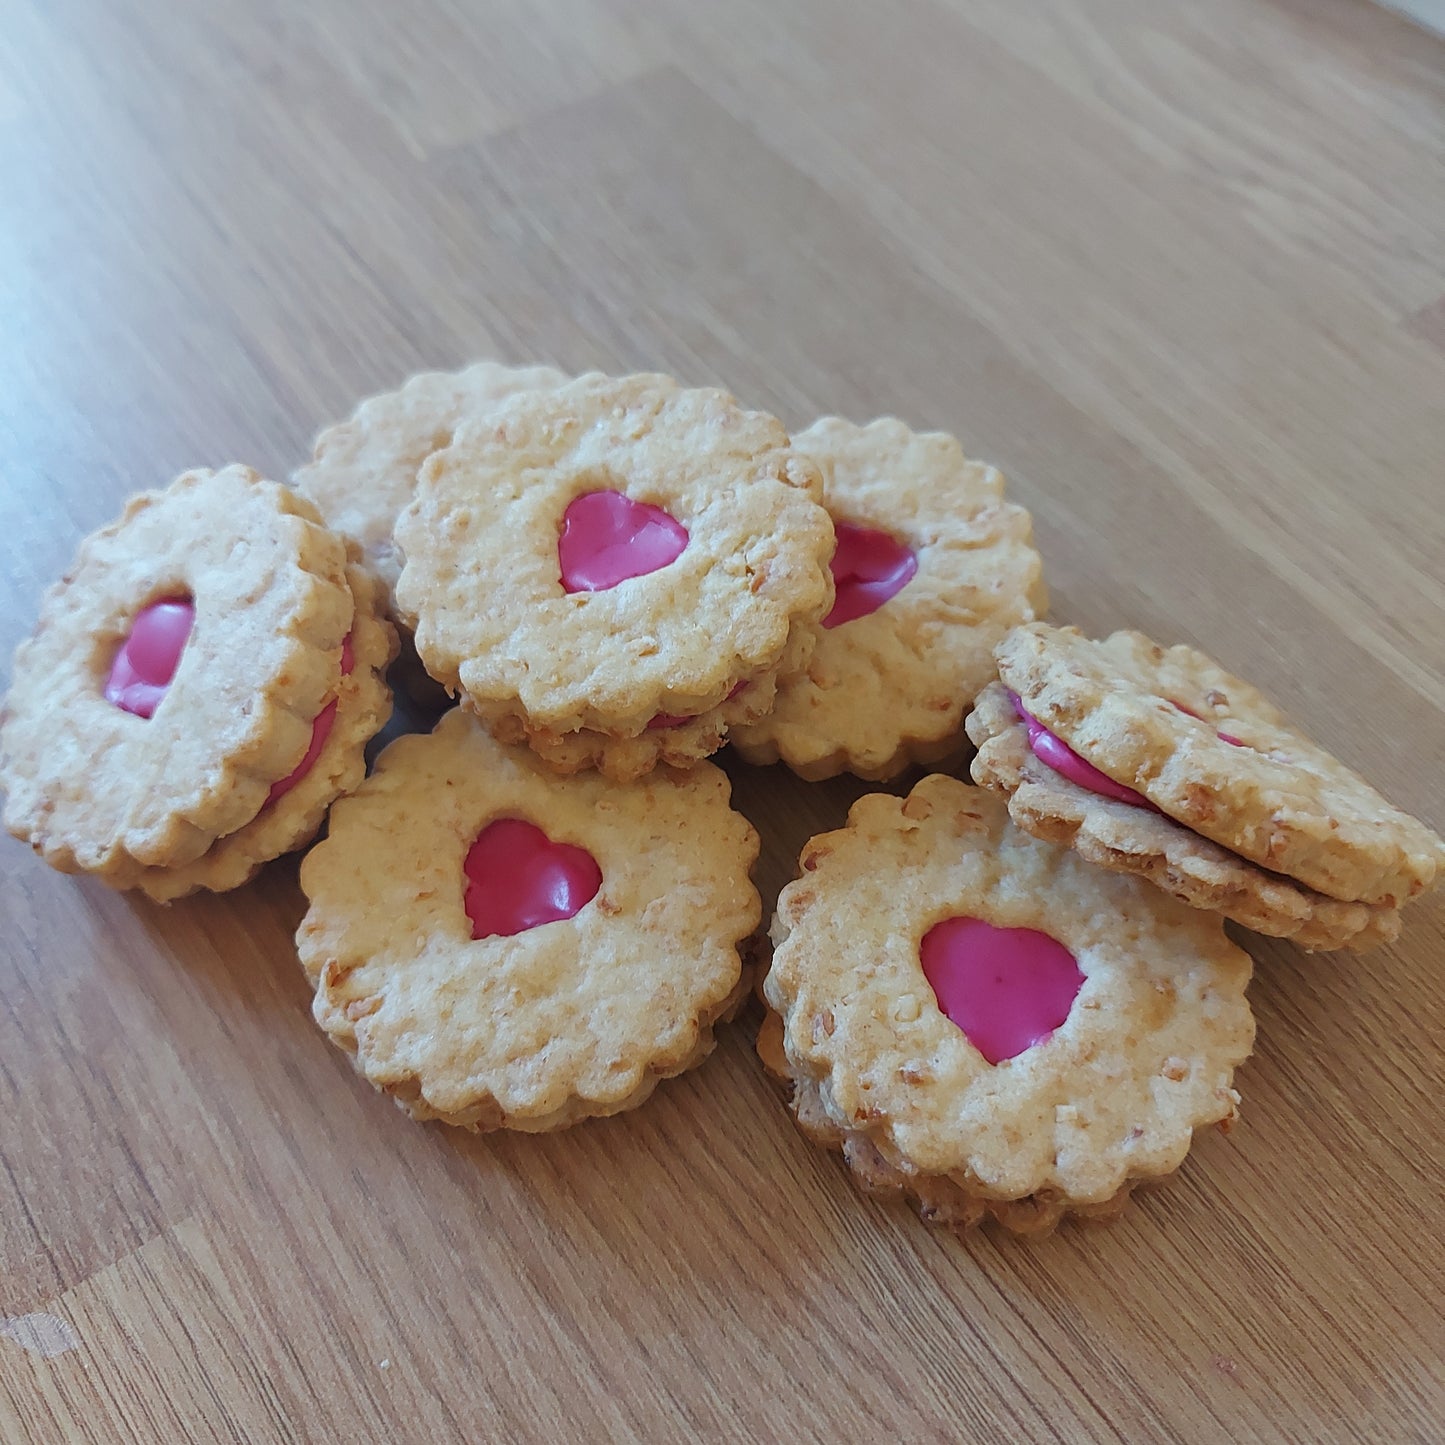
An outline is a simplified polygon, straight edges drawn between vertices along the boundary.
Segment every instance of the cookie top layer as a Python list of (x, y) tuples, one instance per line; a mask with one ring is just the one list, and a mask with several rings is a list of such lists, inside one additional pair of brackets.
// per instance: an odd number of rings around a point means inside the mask
[(1389, 803), (1365, 781), (1298, 730), (1264, 695), (1189, 646), (1162, 647), (1138, 632), (1121, 631), (1102, 641), (1090, 641), (1075, 629), (1032, 623), (1012, 631), (996, 651), (1001, 676), (1030, 714), (1109, 778), (1137, 791), (1169, 816), (1233, 852), (1335, 899), (1394, 907), (1432, 885), (1445, 867), (1445, 843), (1421, 822)]
[[(0, 713), (0, 779), (8, 792), (5, 825), (59, 869), (99, 871), (186, 864), (256, 816), (274, 783), (294, 770), (309, 746), (313, 719), (339, 684), (342, 646), (353, 614), (344, 543), (323, 527), (312, 504), (243, 466), (188, 472), (169, 488), (132, 497), (118, 521), (85, 539), (67, 576), (46, 594), (35, 633), (16, 652), (11, 690)], [(105, 698), (106, 678), (138, 615), (159, 599), (189, 597), (196, 615), (174, 674), (152, 717), (137, 716)]]
[[(296, 937), (302, 961), (316, 987), (315, 1016), (371, 1082), (405, 1101), (415, 1114), (481, 1127), (541, 1128), (630, 1105), (645, 1085), (696, 1061), (700, 1037), (734, 994), (741, 970), (737, 944), (757, 926), (761, 903), (748, 875), (759, 845), (751, 825), (730, 808), (726, 775), (706, 763), (682, 774), (660, 768), (638, 783), (619, 787), (594, 774), (559, 779), (527, 750), (504, 748), (464, 709), (445, 714), (430, 736), (405, 736), (387, 747), (362, 789), (333, 807), (328, 837), (304, 858), (300, 879), (311, 905)], [(600, 889), (575, 915), (507, 936), (472, 937), (464, 868), (482, 829), (499, 819), (521, 819), (541, 829), (556, 848), (586, 850), (601, 873)]]
[(837, 525), (882, 532), (911, 553), (917, 569), (901, 589), (868, 614), (824, 628), (808, 668), (783, 686), (772, 714), (733, 734), (733, 743), (751, 762), (783, 761), (810, 780), (847, 770), (874, 780), (891, 776), (913, 761), (915, 750), (957, 736), (963, 715), (981, 688), (997, 674), (992, 650), (1010, 628), (1041, 613), (1048, 603), (1029, 513), (1003, 499), (1003, 478), (995, 468), (966, 459), (956, 438), (943, 433), (916, 434), (896, 418), (881, 418), (865, 426), (826, 416), (793, 438), (795, 447), (818, 462), (824, 473), (824, 502)]
[[(391, 716), (391, 694), (384, 675), (397, 650), (396, 631), (384, 618), (385, 597), (379, 582), (360, 562), (356, 549), (346, 572), (356, 606), (348, 641), (353, 666), (340, 677), (337, 693), (313, 722), (313, 740), (301, 776), (281, 794), (265, 801), (259, 813), (242, 827), (219, 838), (195, 861), (173, 867), (126, 870), (106, 879), (114, 886), (139, 888), (157, 901), (167, 902), (201, 889), (219, 892), (242, 886), (267, 862), (305, 844), (317, 834), (334, 799), (356, 790), (365, 775), (365, 746)], [(326, 718), (325, 734), (318, 748), (315, 729)]]
[[(791, 449), (781, 423), (764, 413), (744, 411), (722, 390), (685, 390), (668, 377), (645, 375), (615, 379), (593, 374), (552, 391), (514, 396), (484, 423), (462, 424), (451, 445), (422, 466), (415, 499), (397, 522), (397, 535), (407, 559), (396, 597), (429, 672), (450, 688), (464, 688), (479, 704), (520, 702), (532, 725), (560, 733), (586, 728), (623, 735), (637, 734), (655, 714), (695, 715), (720, 705), (736, 684), (777, 665), (795, 627), (812, 628), (832, 603), (833, 525), (820, 504), (822, 482), (816, 466)], [(596, 590), (563, 590), (558, 542), (570, 504), (596, 491), (621, 494), (640, 511), (661, 509), (687, 532), (686, 546), (668, 565)]]
[[(863, 1132), (914, 1171), (949, 1176), (972, 1193), (1004, 1199), (1053, 1190), (1074, 1204), (1109, 1201), (1129, 1180), (1163, 1175), (1183, 1161), (1194, 1128), (1234, 1115), (1232, 1072), (1251, 1050), (1254, 1023), (1245, 999), (1251, 960), (1226, 938), (1217, 916), (1195, 911), (1137, 881), (1095, 869), (1071, 852), (1038, 842), (1014, 828), (996, 796), (936, 774), (919, 782), (907, 799), (872, 794), (854, 805), (846, 829), (812, 839), (801, 855), (802, 876), (783, 890), (774, 927), (775, 954), (764, 992), (784, 1021), (784, 1048), (794, 1071), (817, 1082), (824, 1107), (841, 1129)], [(934, 925), (960, 916), (1003, 929), (1037, 930), (1071, 953), (1083, 982), (1062, 1023), (1040, 1042), (994, 1065), (940, 1008), (919, 952)]]
[(447, 446), (463, 416), (485, 413), (491, 405), (522, 390), (557, 387), (567, 380), (566, 374), (549, 366), (511, 367), (484, 360), (457, 372), (428, 372), (411, 377), (400, 389), (362, 401), (352, 417), (323, 431), (316, 440), (312, 461), (295, 472), (292, 484), (314, 502), (329, 525), (360, 543), (366, 564), (380, 577), (390, 596), (403, 565), (393, 535), (397, 515), (412, 499), (418, 469), (431, 453)]
[(1204, 838), (1164, 814), (1088, 791), (1045, 764), (1030, 749), (1027, 730), (1002, 683), (984, 689), (967, 721), (967, 733), (979, 750), (970, 766), (974, 780), (1006, 797), (1012, 821), (1037, 839), (1073, 847), (1091, 863), (1144, 878), (1192, 907), (1211, 909), (1259, 933), (1289, 939), (1308, 950), (1344, 948), (1362, 950), (1393, 941), (1400, 931), (1399, 909), (1333, 899), (1261, 867)]

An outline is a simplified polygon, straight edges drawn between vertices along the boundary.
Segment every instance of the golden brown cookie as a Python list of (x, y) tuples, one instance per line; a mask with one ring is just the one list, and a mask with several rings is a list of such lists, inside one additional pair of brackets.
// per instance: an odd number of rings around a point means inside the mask
[(684, 389), (668, 377), (588, 375), (553, 391), (520, 393), (478, 425), (462, 424), (448, 448), (433, 455), (420, 470), (415, 499), (398, 520), (397, 537), (407, 558), (396, 596), (428, 671), (451, 690), (463, 690), (489, 721), (511, 713), (530, 736), (593, 732), (634, 740), (662, 719), (696, 718), (774, 676), (785, 660), (804, 661), (834, 592), (827, 564), (835, 542), (816, 467), (791, 449), (781, 423), (762, 413), (744, 411), (724, 391)]
[(1182, 645), (1165, 649), (1137, 632), (1121, 632), (1093, 642), (1074, 629), (1035, 623), (1015, 629), (997, 649), (1000, 676), (1028, 716), (1094, 769), (1192, 830), (1254, 863), (1339, 900), (1394, 908), (1432, 885), (1445, 867), (1445, 843), (1423, 824), (1389, 803), (1365, 781), (1300, 732), (1257, 689), (1227, 673), (1204, 654)]
[(1047, 599), (1028, 511), (1003, 500), (1003, 478), (995, 468), (966, 459), (956, 439), (944, 433), (917, 434), (891, 416), (861, 426), (827, 416), (794, 438), (794, 446), (820, 463), (826, 504), (840, 539), (832, 565), (837, 595), (808, 666), (781, 684), (774, 708), (754, 723), (731, 729), (730, 740), (744, 758), (759, 765), (781, 760), (806, 780), (819, 780), (846, 771), (875, 781), (892, 777), (912, 763), (936, 761), (959, 745), (962, 717), (981, 688), (997, 675), (992, 650), (1010, 628), (1045, 611)]
[(846, 829), (814, 838), (802, 852), (800, 876), (780, 895), (765, 997), (782, 1022), (781, 1052), (765, 1035), (761, 1051), (794, 1082), (794, 1108), (806, 1133), (843, 1151), (860, 1184), (913, 1197), (928, 1218), (965, 1226), (987, 1215), (1020, 1232), (1044, 1232), (1066, 1213), (1109, 1217), (1136, 1184), (1168, 1175), (1182, 1163), (1196, 1128), (1233, 1119), (1238, 1101), (1231, 1078), (1253, 1043), (1253, 1022), (1245, 996), (1251, 960), (1228, 940), (1217, 917), (1188, 908), (1135, 880), (1106, 872), (1014, 829), (996, 796), (938, 774), (920, 782), (906, 799), (874, 794), (854, 804)]
[(414, 1116), (476, 1129), (548, 1130), (636, 1106), (658, 1082), (698, 1064), (713, 1047), (713, 1026), (736, 1008), (747, 988), (738, 947), (758, 925), (761, 903), (748, 875), (759, 845), (752, 827), (730, 808), (727, 777), (707, 764), (682, 773), (661, 767), (636, 784), (619, 786), (594, 773), (559, 779), (531, 751), (499, 745), (469, 712), (455, 708), (430, 735), (399, 738), (384, 751), (367, 783), (333, 808), (328, 837), (304, 859), (300, 878), (310, 906), (296, 937), (301, 960), (316, 989), (314, 1016), (366, 1078)]
[(313, 720), (339, 688), (343, 643), (354, 613), (343, 542), (324, 528), (310, 503), (243, 466), (185, 473), (167, 490), (133, 496), (118, 521), (86, 538), (69, 573), (45, 596), (35, 634), (16, 653), (11, 689), (0, 712), (0, 781), (7, 791), (5, 825), (57, 868), (116, 878), (140, 868), (187, 865), (256, 816), (275, 783), (296, 769), (311, 742)]
[(391, 696), (384, 674), (396, 651), (396, 631), (384, 617), (385, 597), (379, 582), (360, 562), (354, 547), (347, 575), (356, 604), (352, 627), (343, 646), (342, 672), (337, 693), (313, 719), (311, 744), (294, 773), (274, 784), (257, 816), (236, 831), (218, 838), (198, 860), (169, 868), (140, 868), (107, 878), (114, 886), (139, 888), (157, 901), (167, 902), (201, 889), (224, 892), (246, 883), (265, 863), (309, 843), (319, 831), (333, 802), (358, 787), (365, 775), (365, 746), (385, 725), (391, 713)]
[(1228, 851), (1159, 812), (1090, 791), (1056, 771), (1032, 752), (1027, 728), (1002, 684), (992, 684), (980, 695), (967, 722), (968, 733), (978, 750), (970, 768), (975, 781), (1006, 798), (1012, 822), (1036, 838), (1074, 849), (1093, 864), (1139, 876), (1193, 907), (1210, 909), (1260, 933), (1289, 939), (1307, 950), (1343, 948), (1362, 950), (1395, 940), (1400, 926), (1398, 908), (1332, 899)]
[(317, 438), (312, 460), (295, 473), (292, 484), (315, 504), (330, 527), (359, 542), (365, 562), (380, 578), (390, 599), (403, 565), (393, 536), (396, 517), (412, 498), (418, 469), (430, 454), (447, 446), (463, 416), (484, 416), (494, 404), (523, 390), (555, 387), (567, 381), (565, 374), (549, 366), (512, 367), (484, 360), (457, 372), (427, 372), (412, 377), (398, 390), (366, 399), (348, 420), (325, 429)]

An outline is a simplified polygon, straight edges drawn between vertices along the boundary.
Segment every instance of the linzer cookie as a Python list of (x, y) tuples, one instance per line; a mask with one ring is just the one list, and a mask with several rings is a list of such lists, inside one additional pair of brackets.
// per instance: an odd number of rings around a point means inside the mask
[(747, 989), (738, 947), (757, 928), (761, 905), (748, 873), (758, 851), (757, 834), (730, 806), (727, 778), (710, 764), (682, 772), (660, 767), (636, 784), (618, 785), (595, 773), (559, 779), (529, 750), (502, 746), (465, 709), (454, 709), (426, 736), (406, 736), (386, 748), (366, 784), (334, 807), (327, 839), (305, 856), (300, 878), (310, 906), (296, 937), (301, 960), (315, 987), (314, 1017), (368, 1080), (418, 1119), (438, 1119), (467, 1128), (542, 1131), (635, 1107), (664, 1079), (697, 1065), (713, 1048), (713, 1026), (733, 1012)]
[(735, 715), (754, 716), (768, 706), (781, 669), (804, 666), (834, 595), (828, 564), (835, 542), (816, 466), (791, 449), (783, 426), (767, 414), (744, 411), (722, 390), (687, 390), (665, 376), (588, 376), (552, 390), (521, 393), (490, 412), (485, 424), (462, 423), (449, 447), (432, 455), (420, 470), (414, 500), (397, 521), (397, 536), (406, 559), (396, 598), (429, 673), (453, 691), (461, 689), (487, 724), (509, 736), (525, 736), (543, 755), (632, 777), (661, 757), (684, 764), (715, 748)]
[(45, 597), (35, 633), (16, 652), (11, 690), (0, 713), (0, 779), (6, 790), (5, 825), (58, 869), (90, 871), (123, 886), (145, 868), (172, 869), (195, 863), (216, 841), (256, 819), (276, 784), (296, 771), (312, 742), (314, 721), (340, 689), (343, 647), (355, 613), (343, 541), (322, 527), (312, 504), (243, 466), (188, 472), (166, 490), (132, 497), (119, 520), (83, 541), (71, 570)]
[(982, 687), (997, 675), (992, 650), (1010, 628), (1043, 612), (1047, 598), (1028, 511), (1003, 500), (1003, 479), (995, 468), (967, 460), (957, 440), (943, 433), (916, 434), (895, 418), (882, 418), (862, 427), (828, 416), (794, 438), (794, 446), (817, 461), (823, 470), (825, 500), (839, 539), (832, 565), (837, 594), (808, 667), (780, 683), (775, 706), (757, 721), (732, 728), (730, 741), (747, 761), (762, 764), (781, 760), (806, 780), (824, 779), (845, 770), (872, 780), (888, 779), (912, 763), (937, 761), (959, 744), (963, 716)]
[(258, 814), (240, 829), (218, 838), (195, 862), (167, 868), (141, 868), (119, 872), (110, 880), (118, 886), (139, 888), (158, 901), (169, 901), (200, 889), (226, 891), (246, 883), (265, 863), (310, 842), (320, 830), (332, 802), (358, 787), (365, 775), (365, 746), (391, 716), (391, 696), (383, 675), (396, 653), (396, 632), (382, 614), (386, 599), (373, 574), (358, 563), (354, 555), (346, 574), (356, 603), (352, 626), (342, 645), (341, 675), (337, 692), (313, 719), (310, 746), (293, 772), (273, 784)]
[(774, 956), (763, 990), (772, 1013), (758, 1044), (765, 1063), (791, 1081), (798, 1124), (818, 1143), (840, 1149), (862, 1188), (910, 1197), (927, 1219), (961, 1228), (991, 1217), (1016, 1233), (1045, 1233), (1067, 1214), (1104, 1219), (1120, 1211), (1134, 1186), (1168, 1175), (1184, 1161), (1195, 1129), (1236, 1116), (1233, 1072), (1251, 1050), (1254, 1023), (1245, 996), (1251, 960), (1227, 939), (1219, 920), (1014, 829), (996, 796), (936, 774), (921, 781), (906, 799), (874, 794), (854, 804), (846, 829), (814, 838), (802, 852), (800, 877), (783, 890), (773, 926)]
[(453, 432), (465, 416), (483, 417), (495, 403), (526, 389), (555, 387), (566, 381), (565, 374), (549, 366), (511, 367), (484, 360), (455, 373), (431, 372), (415, 375), (398, 390), (364, 400), (350, 419), (324, 430), (316, 440), (312, 461), (297, 471), (292, 484), (313, 501), (330, 527), (359, 542), (366, 565), (382, 580), (389, 598), (403, 566), (394, 538), (395, 518), (412, 499), (418, 469), (431, 453), (450, 444)]
[(1012, 632), (997, 651), (1002, 683), (984, 693), (967, 727), (979, 750), (974, 778), (1007, 796), (1014, 821), (1034, 835), (1070, 844), (1093, 863), (1136, 874), (1197, 907), (1213, 909), (1259, 932), (1292, 939), (1305, 948), (1366, 948), (1397, 936), (1400, 905), (1433, 884), (1445, 864), (1445, 844), (1423, 824), (1391, 805), (1364, 781), (1295, 728), (1260, 692), (1189, 647), (1162, 648), (1139, 633), (1121, 632), (1097, 643), (1076, 632), (1036, 623)]

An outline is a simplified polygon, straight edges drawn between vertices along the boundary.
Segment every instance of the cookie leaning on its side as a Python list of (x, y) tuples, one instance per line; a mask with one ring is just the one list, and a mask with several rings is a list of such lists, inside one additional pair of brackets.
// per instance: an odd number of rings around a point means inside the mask
[(1095, 643), (1073, 629), (1036, 623), (1016, 629), (997, 648), (1001, 681), (983, 693), (966, 726), (978, 749), (973, 778), (1007, 797), (1013, 821), (1033, 835), (1071, 845), (1092, 863), (1140, 876), (1195, 907), (1212, 909), (1262, 933), (1291, 938), (1305, 948), (1368, 947), (1397, 937), (1400, 906), (1445, 875), (1445, 843), (1302, 733), (1262, 694), (1189, 646), (1162, 647), (1137, 632), (1120, 632)]

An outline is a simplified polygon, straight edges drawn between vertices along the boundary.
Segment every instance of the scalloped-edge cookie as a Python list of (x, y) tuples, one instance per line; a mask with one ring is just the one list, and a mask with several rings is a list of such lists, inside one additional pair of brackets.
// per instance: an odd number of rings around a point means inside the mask
[(322, 431), (316, 440), (312, 460), (294, 473), (292, 484), (312, 501), (330, 526), (360, 544), (365, 562), (382, 581), (390, 601), (403, 564), (394, 537), (395, 518), (412, 499), (418, 470), (430, 454), (447, 446), (463, 417), (483, 417), (494, 404), (524, 390), (553, 388), (567, 381), (566, 374), (545, 364), (515, 367), (482, 360), (456, 372), (427, 372), (412, 376), (400, 389), (363, 400), (351, 417)]
[(264, 864), (311, 841), (319, 831), (334, 800), (355, 790), (365, 776), (365, 746), (385, 725), (391, 713), (391, 694), (384, 675), (397, 650), (396, 631), (384, 617), (385, 598), (378, 580), (359, 561), (359, 553), (353, 543), (347, 576), (355, 601), (355, 616), (344, 648), (342, 673), (337, 693), (313, 720), (311, 745), (294, 774), (274, 785), (258, 815), (238, 830), (217, 839), (197, 861), (170, 868), (148, 868), (107, 878), (113, 886), (138, 888), (157, 901), (168, 902), (202, 888), (219, 893), (245, 884)]
[(978, 692), (997, 675), (992, 650), (1010, 628), (1043, 613), (1048, 602), (1028, 511), (1003, 499), (1004, 480), (996, 468), (966, 459), (956, 438), (942, 432), (916, 433), (892, 416), (862, 426), (827, 416), (793, 437), (793, 445), (819, 463), (824, 475), (824, 499), (840, 539), (833, 567), (837, 596), (808, 666), (782, 684), (773, 710), (754, 723), (731, 729), (730, 742), (747, 761), (762, 765), (780, 760), (805, 779), (818, 780), (846, 771), (870, 780), (885, 780), (914, 763), (935, 762), (959, 745), (962, 719)]
[(778, 668), (798, 628), (810, 648), (818, 621), (832, 604), (833, 524), (820, 504), (822, 481), (815, 465), (792, 449), (781, 423), (763, 413), (745, 411), (723, 390), (683, 388), (663, 375), (611, 378), (592, 374), (553, 390), (515, 395), (477, 425), (462, 423), (449, 447), (432, 455), (420, 470), (415, 498), (396, 523), (405, 561), (396, 600), (429, 673), (451, 690), (464, 690), (483, 712), (519, 707), (529, 730), (563, 734), (583, 729), (633, 738), (658, 716), (692, 717), (719, 707), (734, 689)]
[(1098, 773), (1219, 846), (1334, 899), (1393, 908), (1423, 892), (1445, 871), (1445, 842), (1421, 822), (1392, 805), (1359, 776), (1299, 731), (1263, 694), (1188, 645), (1164, 648), (1139, 632), (1121, 631), (1097, 642), (1074, 629), (1034, 623), (1015, 628), (996, 650), (1001, 680), (1020, 700), (1025, 713)]
[(907, 796), (868, 795), (854, 805), (846, 828), (811, 839), (802, 852), (799, 877), (782, 891), (773, 925), (774, 956), (762, 990), (782, 1029), (765, 1029), (759, 1052), (794, 1084), (793, 1106), (806, 1133), (842, 1150), (861, 1186), (910, 1196), (927, 1217), (963, 1227), (989, 1216), (1019, 1233), (1044, 1233), (1067, 1214), (1109, 1218), (1137, 1184), (1166, 1177), (1184, 1161), (1196, 1128), (1233, 1120), (1238, 1104), (1232, 1073), (1250, 1052), (1255, 1027), (1246, 999), (1251, 959), (1227, 938), (1218, 917), (1189, 908), (1141, 882), (1093, 868), (1073, 853), (1035, 840), (1013, 827), (999, 798), (952, 778), (933, 774)]
[(559, 779), (529, 750), (502, 746), (465, 709), (453, 709), (429, 735), (401, 737), (382, 753), (369, 780), (333, 808), (328, 836), (302, 860), (301, 883), (310, 905), (296, 937), (301, 961), (316, 990), (313, 1015), (365, 1078), (414, 1116), (474, 1129), (549, 1130), (635, 1107), (659, 1081), (693, 1067), (712, 1049), (714, 1025), (734, 1012), (748, 988), (738, 948), (757, 928), (761, 902), (748, 874), (759, 849), (756, 832), (729, 804), (728, 779), (710, 764), (682, 772), (660, 767), (635, 784), (616, 785), (596, 773)]
[(1193, 907), (1213, 910), (1258, 933), (1288, 939), (1309, 951), (1343, 948), (1362, 950), (1394, 941), (1401, 927), (1398, 908), (1332, 899), (1232, 853), (1159, 812), (1089, 791), (1046, 764), (1030, 750), (1028, 729), (1001, 682), (984, 689), (967, 721), (968, 734), (978, 750), (970, 768), (975, 781), (1005, 797), (1012, 821), (1035, 838), (1074, 849), (1092, 864), (1139, 876)]
[(5, 826), (57, 869), (119, 876), (137, 868), (187, 865), (256, 816), (274, 784), (294, 771), (309, 747), (314, 719), (339, 686), (343, 643), (354, 613), (343, 541), (323, 527), (311, 503), (244, 466), (187, 472), (168, 488), (131, 497), (119, 519), (85, 539), (68, 574), (45, 595), (35, 633), (16, 652), (10, 691), (0, 712), (0, 783), (6, 789)]

